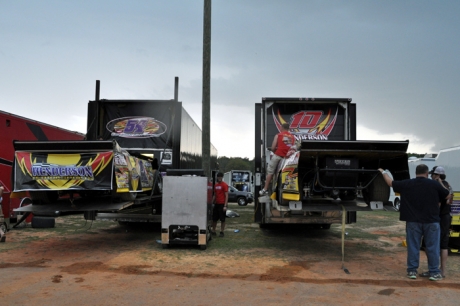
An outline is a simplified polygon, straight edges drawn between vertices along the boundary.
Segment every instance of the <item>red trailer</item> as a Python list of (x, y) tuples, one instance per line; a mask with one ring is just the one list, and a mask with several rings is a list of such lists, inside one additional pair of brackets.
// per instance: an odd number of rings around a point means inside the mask
[(4, 224), (0, 224), (9, 229), (11, 225), (17, 222), (17, 217), (13, 209), (17, 208), (24, 204), (23, 199), (10, 198), (10, 193), (12, 189), (11, 182), (11, 174), (14, 157), (14, 153), (13, 140), (36, 140), (40, 141), (57, 140), (83, 140), (86, 134), (68, 130), (2, 111), (0, 111), (0, 183), (4, 186), (4, 190), (2, 206), (2, 210), (4, 217)]

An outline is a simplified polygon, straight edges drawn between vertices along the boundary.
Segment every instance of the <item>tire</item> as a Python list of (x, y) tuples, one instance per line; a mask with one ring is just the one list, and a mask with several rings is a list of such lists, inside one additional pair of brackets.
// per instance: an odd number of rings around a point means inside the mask
[(8, 229), (7, 231), (7, 226), (5, 222), (4, 222), (0, 224), (0, 229), (4, 232), (2, 233), (7, 233)]
[(54, 218), (60, 216), (60, 211), (49, 211), (45, 212), (33, 212), (34, 216), (45, 217), (52, 217)]
[(134, 201), (136, 199), (137, 195), (137, 193), (135, 192), (128, 192), (124, 193), (121, 193), (120, 196), (121, 200), (126, 201)]
[(331, 224), (322, 224), (320, 225), (321, 229), (330, 229), (331, 228)]
[(137, 192), (128, 192), (118, 193), (117, 191), (118, 187), (117, 185), (115, 176), (114, 175), (112, 182), (112, 189), (111, 196), (112, 194), (112, 199), (126, 201), (133, 201), (135, 200), (137, 196)]
[(207, 249), (207, 245), (200, 245), (200, 250), (206, 250)]
[(243, 197), (239, 197), (237, 200), (237, 202), (239, 206), (245, 206), (247, 205), (247, 201), (246, 198)]
[(57, 191), (30, 191), (30, 196), (34, 204), (48, 204), (56, 201), (59, 197), (59, 195)]
[(400, 209), (400, 200), (399, 198), (395, 198), (393, 204), (394, 209), (397, 211), (401, 210)]
[(383, 175), (379, 174), (372, 182), (371, 184), (366, 191), (364, 189), (363, 192), (363, 198), (366, 203), (366, 204), (370, 204), (371, 201), (377, 201), (385, 203), (389, 200), (390, 194), (390, 188), (385, 181), (383, 177)]
[(278, 201), (278, 205), (283, 206), (287, 206), (288, 204), (289, 203), (284, 203), (282, 195), (283, 191), (282, 184), (282, 178), (281, 171), (278, 175), (276, 189), (275, 189), (277, 194), (276, 195)]
[[(32, 199), (27, 197), (23, 198), (22, 198), (19, 205), (19, 208), (27, 206), (33, 204)], [(27, 214), (26, 212), (16, 212), (16, 216), (17, 220), (18, 220), (25, 221), (20, 219), (24, 218), (22, 217)], [(25, 217), (26, 222), (30, 223), (32, 220), (32, 215), (33, 214), (29, 213), (29, 216)], [(17, 224), (19, 224), (19, 221), (18, 222)]]
[(340, 192), (339, 197), (341, 200), (342, 201), (351, 201), (356, 199), (356, 195), (354, 191), (352, 190), (345, 190)]
[(55, 218), (49, 217), (44, 217), (34, 216), (31, 223), (33, 229), (34, 228), (54, 228), (55, 224)]
[(162, 194), (163, 188), (163, 182), (161, 173), (158, 171), (156, 171), (157, 178), (156, 179), (156, 183), (154, 187), (153, 185), (154, 191), (154, 193), (152, 194), (157, 195)]

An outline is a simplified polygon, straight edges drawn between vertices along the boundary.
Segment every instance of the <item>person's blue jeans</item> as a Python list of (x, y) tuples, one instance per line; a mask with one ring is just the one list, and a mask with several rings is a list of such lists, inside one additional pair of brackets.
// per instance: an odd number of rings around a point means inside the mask
[(439, 265), (440, 255), (440, 223), (429, 223), (407, 222), (406, 225), (406, 239), (408, 252), (407, 259), (407, 272), (415, 271), (416, 273), (419, 266), (420, 252), (420, 248), (422, 237), (424, 237), (425, 243), (425, 248), (428, 260), (428, 266), (430, 275), (440, 273)]

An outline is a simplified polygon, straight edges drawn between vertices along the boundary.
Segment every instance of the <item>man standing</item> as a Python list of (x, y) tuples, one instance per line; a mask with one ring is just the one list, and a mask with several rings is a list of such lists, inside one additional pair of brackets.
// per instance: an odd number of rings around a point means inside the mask
[(219, 172), (217, 175), (217, 181), (214, 187), (213, 203), (214, 205), (212, 221), (213, 221), (212, 226), (212, 235), (216, 235), (216, 231), (217, 221), (220, 220), (221, 222), (221, 226), (220, 237), (224, 237), (225, 222), (226, 214), (228, 203), (228, 185), (222, 181), (223, 177), (223, 173)]
[(425, 240), (430, 280), (435, 281), (443, 279), (439, 267), (440, 246), (439, 202), (449, 196), (449, 191), (436, 181), (428, 179), (428, 166), (421, 164), (416, 167), (416, 178), (394, 182), (384, 169), (379, 169), (388, 185), (401, 194), (400, 221), (406, 221), (407, 261), (407, 277), (411, 279), (416, 279), (420, 256), (420, 247), (423, 236)]
[[(446, 181), (446, 177), (444, 168), (440, 166), (434, 166), (430, 172), (432, 180), (438, 181), (443, 186), (449, 191), (449, 197), (446, 199), (442, 199), (440, 207), (440, 269), (442, 277), (444, 278), (446, 269), (448, 254), (448, 250), (450, 231), (451, 220), (452, 218), (450, 214), (453, 194), (450, 184)], [(430, 272), (424, 272), (419, 275), (425, 277), (430, 277)], [(426, 247), (422, 243), (423, 248)]]
[(281, 127), (281, 132), (276, 135), (275, 136), (272, 143), (271, 149), (274, 153), (268, 165), (267, 170), (267, 175), (264, 188), (260, 191), (260, 195), (264, 195), (268, 194), (269, 187), (272, 179), (279, 163), (283, 158), (287, 156), (289, 151), (291, 147), (295, 145), (295, 139), (293, 135), (289, 131), (289, 123), (283, 123)]

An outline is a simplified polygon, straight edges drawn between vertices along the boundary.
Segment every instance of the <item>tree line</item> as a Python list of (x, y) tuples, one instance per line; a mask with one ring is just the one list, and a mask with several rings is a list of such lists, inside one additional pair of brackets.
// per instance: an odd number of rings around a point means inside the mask
[(222, 156), (224, 157), (219, 157), (217, 158), (217, 162), (219, 166), (219, 171), (224, 173), (233, 170), (248, 170), (254, 173), (255, 171), (255, 163), (254, 159), (250, 160), (247, 158), (234, 157), (230, 157)]

